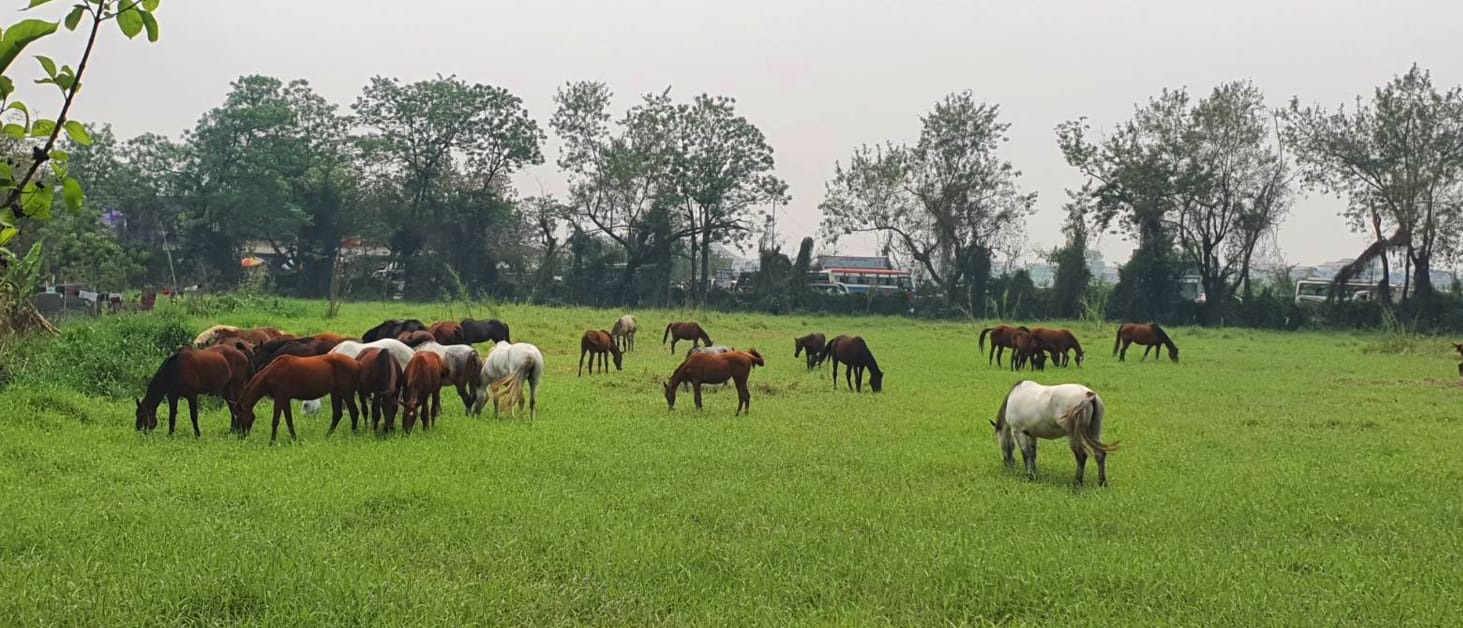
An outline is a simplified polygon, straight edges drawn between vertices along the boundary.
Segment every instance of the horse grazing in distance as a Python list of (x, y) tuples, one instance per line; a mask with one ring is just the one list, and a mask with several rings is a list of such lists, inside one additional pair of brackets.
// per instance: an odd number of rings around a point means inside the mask
[[(473, 391), (479, 386), (482, 366), (482, 356), (470, 345), (444, 345), (434, 342), (426, 342), (416, 347), (416, 352), (429, 352), (437, 354), (441, 359), (446, 370), (444, 383), (452, 383), (464, 404), (465, 412), (470, 411), (473, 403)], [(434, 408), (433, 420), (440, 416), (440, 405)]]
[(322, 333), (310, 337), (291, 339), (277, 339), (266, 342), (254, 349), (254, 367), (256, 371), (261, 371), (277, 357), (288, 355), (304, 357), (323, 355), (330, 352), (336, 345), (346, 340), (343, 336), (331, 333)]
[(474, 344), (484, 342), (511, 342), (509, 329), (508, 325), (497, 319), (476, 320), (470, 319), (464, 319), (460, 324), (463, 331), (463, 339), (466, 344)]
[(428, 330), (435, 341), (439, 344), (444, 345), (465, 345), (470, 343), (466, 342), (462, 327), (460, 323), (452, 321), (441, 321), (431, 325)]
[(709, 336), (697, 322), (673, 322), (668, 324), (663, 335), (663, 346), (668, 339), (670, 343), (670, 353), (674, 353), (676, 344), (680, 341), (685, 340), (693, 341), (693, 348), (700, 343), (710, 347), (713, 343)]
[(585, 356), (589, 355), (589, 370), (592, 375), (596, 364), (598, 361), (602, 373), (607, 372), (609, 356), (613, 356), (613, 362), (617, 371), (622, 369), (622, 352), (609, 331), (602, 330), (586, 330), (581, 338), (581, 354), (579, 360), (578, 376), (582, 376), (584, 367)]
[(985, 352), (984, 342), (989, 333), (991, 344), (990, 354), (988, 358), (988, 366), (993, 359), (997, 366), (1001, 366), (1001, 357), (1007, 348), (1012, 349), (1014, 354), (1016, 348), (1013, 343), (1014, 336), (1020, 332), (1030, 332), (1026, 326), (1015, 327), (1004, 325), (998, 325), (991, 328), (981, 329), (978, 345), (981, 352)]
[(543, 355), (536, 346), (528, 343), (511, 343), (504, 341), (494, 346), (483, 363), (479, 387), (476, 392), (473, 413), (480, 414), (489, 396), (493, 399), (495, 418), (499, 416), (501, 399), (506, 399), (510, 410), (523, 407), (523, 384), (527, 383), (530, 390), (528, 406), (531, 421), (536, 415), (536, 392), (545, 370)]
[(440, 389), (447, 374), (446, 367), (439, 355), (428, 351), (423, 351), (415, 354), (406, 368), (401, 396), (403, 408), (403, 428), (406, 433), (410, 433), (419, 415), (423, 430), (430, 429), (434, 418), (440, 411)]
[(1030, 327), (1029, 333), (1048, 345), (1053, 365), (1064, 367), (1070, 365), (1071, 353), (1075, 350), (1077, 367), (1083, 364), (1085, 355), (1080, 343), (1072, 332), (1066, 329), (1059, 329), (1039, 327)]
[(845, 380), (849, 390), (862, 391), (863, 375), (866, 368), (870, 373), (871, 392), (882, 392), (882, 383), (885, 373), (879, 367), (875, 358), (862, 337), (854, 336), (840, 335), (828, 343), (823, 353), (823, 357), (832, 357), (832, 370), (833, 388), (836, 392), (838, 368), (839, 363), (845, 364)]
[(149, 432), (157, 427), (157, 408), (165, 397), (169, 403), (169, 436), (175, 432), (177, 416), (177, 403), (180, 398), (187, 400), (195, 437), (201, 436), (198, 420), (198, 396), (210, 393), (226, 400), (230, 414), (231, 429), (237, 428), (238, 404), (252, 371), (243, 343), (239, 342), (237, 346), (217, 345), (201, 350), (184, 347), (165, 358), (148, 384), (144, 397), (136, 400), (135, 427), (137, 431)]
[(1153, 323), (1145, 324), (1128, 323), (1123, 325), (1118, 329), (1113, 350), (1113, 355), (1118, 357), (1120, 361), (1125, 361), (1126, 352), (1131, 344), (1135, 343), (1146, 346), (1143, 359), (1147, 359), (1150, 350), (1154, 352), (1155, 358), (1159, 357), (1157, 351), (1160, 345), (1166, 348), (1172, 362), (1179, 363), (1179, 350), (1175, 344), (1162, 328)]
[(1454, 343), (1453, 346), (1458, 352), (1461, 358), (1463, 358), (1463, 343)]
[(417, 319), (388, 319), (362, 334), (361, 340), (368, 343), (384, 338), (398, 338), (401, 334), (416, 331), (427, 331), (427, 326)]
[(629, 314), (625, 314), (616, 321), (609, 332), (623, 352), (628, 352), (634, 350), (634, 344), (635, 336), (638, 331), (638, 324), (634, 316)]
[(282, 331), (277, 328), (267, 326), (246, 329), (227, 325), (214, 325), (198, 335), (193, 342), (193, 347), (201, 349), (220, 344), (225, 344), (234, 341), (241, 341), (252, 347), (277, 338), (295, 338), (295, 336)]
[(340, 421), (344, 410), (349, 410), (354, 430), (358, 424), (359, 411), (354, 397), (360, 381), (360, 365), (355, 359), (339, 354), (329, 353), (317, 356), (304, 356), (284, 355), (274, 360), (250, 381), (240, 402), (240, 424), (242, 435), (248, 435), (255, 421), (255, 407), (262, 398), (271, 397), (274, 403), (271, 443), (276, 442), (281, 414), (284, 415), (292, 439), (297, 437), (290, 402), (294, 399), (306, 400), (330, 396), (333, 408), (332, 425), (327, 433), (333, 433)]
[(1085, 386), (1074, 384), (1046, 386), (1030, 381), (1023, 381), (1016, 384), (1003, 399), (995, 421), (991, 421), (1006, 467), (1014, 468), (1014, 448), (1020, 447), (1025, 468), (1031, 479), (1036, 477), (1037, 439), (1057, 439), (1065, 436), (1076, 459), (1075, 486), (1081, 486), (1084, 480), (1085, 466), (1089, 452), (1097, 459), (1100, 487), (1107, 484), (1106, 455), (1118, 449), (1118, 443), (1106, 444), (1101, 441), (1105, 405), (1095, 392)]
[(750, 413), (750, 394), (746, 381), (753, 367), (765, 365), (765, 361), (754, 348), (747, 351), (731, 351), (723, 353), (692, 353), (678, 366), (664, 386), (664, 393), (670, 409), (674, 411), (677, 387), (686, 382), (690, 382), (694, 389), (694, 399), (697, 410), (702, 409), (702, 385), (721, 383), (731, 380), (736, 384), (739, 400), (735, 415), (740, 415), (744, 409)]
[(384, 413), (386, 433), (392, 431), (399, 404), (399, 394), (404, 374), (402, 368), (390, 351), (372, 346), (360, 352), (356, 359), (360, 365), (360, 375), (357, 393), (359, 397), (359, 405), (363, 420), (369, 408), (372, 430), (378, 429)]
[(818, 333), (812, 333), (795, 339), (795, 358), (799, 357), (800, 353), (806, 353), (807, 370), (811, 372), (822, 363), (826, 344), (826, 338), (824, 334)]
[(1029, 363), (1033, 370), (1044, 370), (1048, 353), (1053, 354), (1053, 360), (1056, 361), (1056, 352), (1054, 348), (1039, 337), (1029, 332), (1019, 332), (1012, 337), (1013, 353), (1010, 365), (1012, 371), (1019, 371)]

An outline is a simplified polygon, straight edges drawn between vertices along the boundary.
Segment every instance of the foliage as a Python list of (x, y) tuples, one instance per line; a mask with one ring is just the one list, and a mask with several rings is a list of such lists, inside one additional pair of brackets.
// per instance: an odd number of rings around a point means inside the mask
[(128, 400), (140, 394), (162, 359), (181, 346), (190, 344), (197, 332), (192, 329), (192, 323), (174, 311), (163, 310), (154, 313), (114, 315), (95, 320), (67, 321), (55, 338), (33, 340), (16, 344), (14, 353), (6, 359), (13, 385), (22, 388), (61, 387), (89, 396), (117, 400)]
[(1067, 239), (1065, 244), (1050, 253), (1049, 262), (1055, 267), (1053, 284), (1054, 300), (1052, 314), (1057, 317), (1066, 318), (1076, 317), (1082, 313), (1083, 307), (1082, 302), (1093, 276), (1087, 264), (1088, 240), (1084, 203), (1087, 197), (1078, 192), (1067, 205), (1068, 217), (1062, 229)]

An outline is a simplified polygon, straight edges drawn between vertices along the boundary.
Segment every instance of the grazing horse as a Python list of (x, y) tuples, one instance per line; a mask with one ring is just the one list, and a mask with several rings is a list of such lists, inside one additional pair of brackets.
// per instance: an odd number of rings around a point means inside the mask
[[(479, 387), (482, 367), (482, 356), (470, 345), (444, 345), (434, 342), (427, 342), (416, 347), (416, 352), (429, 352), (437, 354), (441, 359), (446, 370), (445, 383), (452, 383), (464, 404), (465, 412), (470, 411), (473, 403), (473, 391)], [(440, 405), (434, 408), (433, 418), (440, 416)]]
[(723, 353), (712, 353), (706, 352), (689, 354), (664, 385), (664, 393), (670, 409), (674, 410), (677, 387), (688, 381), (693, 385), (696, 410), (702, 409), (702, 385), (708, 383), (722, 383), (730, 379), (734, 381), (737, 389), (739, 400), (735, 415), (740, 415), (744, 409), (750, 413), (750, 395), (746, 380), (753, 367), (765, 365), (765, 361), (754, 348), (747, 351), (731, 351)]
[(367, 343), (384, 338), (398, 338), (401, 334), (415, 331), (427, 331), (427, 326), (417, 319), (388, 319), (362, 334), (362, 341)]
[(703, 342), (707, 347), (713, 344), (709, 336), (697, 322), (674, 322), (668, 324), (663, 335), (663, 346), (669, 338), (670, 344), (670, 353), (674, 353), (677, 342), (684, 340), (691, 340), (694, 347)]
[[(385, 338), (365, 343), (351, 340), (343, 341), (331, 349), (330, 353), (341, 354), (355, 359), (365, 350), (374, 348), (383, 350), (391, 355), (397, 363), (400, 369), (404, 369), (414, 353), (413, 349), (400, 341), (392, 338)], [(308, 414), (313, 414), (320, 411), (322, 404), (322, 398), (303, 401), (302, 408)]]
[[(724, 345), (715, 345), (711, 346), (694, 347), (687, 352), (686, 359), (692, 355), (701, 354), (721, 354), (735, 351), (735, 348)], [(683, 382), (682, 389), (688, 392), (691, 390), (691, 382), (688, 380)], [(726, 387), (730, 382), (722, 382), (722, 388)]]
[(423, 431), (431, 428), (434, 417), (440, 412), (440, 389), (447, 374), (445, 365), (438, 354), (428, 351), (423, 351), (415, 354), (406, 369), (401, 396), (403, 408), (403, 428), (406, 433), (410, 433), (419, 415), (421, 419)]
[(840, 335), (828, 343), (823, 353), (823, 357), (832, 359), (832, 374), (833, 388), (836, 392), (838, 368), (839, 363), (845, 364), (845, 380), (849, 390), (862, 391), (863, 375), (866, 368), (870, 373), (871, 392), (881, 392), (884, 373), (879, 367), (875, 358), (862, 337), (854, 336)]
[(812, 333), (795, 339), (795, 358), (799, 357), (800, 353), (806, 352), (807, 371), (811, 372), (821, 364), (826, 343), (826, 335), (819, 333)]
[(1005, 397), (992, 424), (1006, 467), (1014, 467), (1014, 448), (1020, 447), (1025, 468), (1030, 477), (1036, 478), (1037, 439), (1053, 439), (1066, 437), (1076, 460), (1075, 486), (1082, 486), (1089, 451), (1097, 460), (1100, 487), (1107, 484), (1106, 455), (1118, 449), (1118, 443), (1106, 444), (1101, 441), (1105, 405), (1095, 392), (1085, 386), (1074, 384), (1046, 386), (1030, 381), (1023, 381), (1016, 384)]
[(377, 430), (384, 413), (386, 433), (392, 431), (397, 413), (400, 388), (404, 376), (402, 368), (390, 351), (372, 346), (360, 352), (356, 359), (360, 365), (360, 374), (358, 390), (360, 412), (363, 420), (369, 409), (372, 431)]
[(305, 357), (322, 355), (328, 353), (337, 345), (347, 339), (337, 334), (329, 333), (322, 333), (310, 337), (291, 339), (277, 339), (265, 342), (254, 349), (254, 365), (256, 372), (262, 370), (277, 357), (288, 355)]
[(293, 334), (288, 334), (274, 327), (267, 326), (245, 329), (227, 325), (214, 325), (198, 335), (193, 342), (193, 346), (200, 349), (219, 344), (223, 344), (234, 340), (241, 341), (252, 347), (274, 339), (283, 337), (294, 338)]
[(1039, 327), (1031, 327), (1029, 333), (1049, 345), (1051, 358), (1054, 366), (1066, 367), (1070, 364), (1071, 352), (1075, 351), (1077, 367), (1081, 367), (1084, 361), (1084, 352), (1080, 343), (1072, 332), (1066, 329), (1058, 329)]
[(616, 321), (610, 330), (610, 334), (615, 340), (617, 345), (620, 346), (622, 352), (628, 352), (634, 350), (634, 344), (635, 336), (638, 331), (638, 325), (635, 317), (629, 314), (625, 314)]
[(463, 339), (466, 344), (474, 344), (482, 342), (511, 342), (509, 326), (498, 319), (475, 320), (471, 319), (465, 319), (460, 323), (463, 333)]
[(395, 338), (397, 340), (405, 344), (410, 347), (414, 348), (428, 342), (437, 342), (431, 332), (424, 330), (415, 330), (417, 331), (404, 332)]
[(585, 356), (589, 355), (589, 370), (592, 375), (597, 361), (600, 365), (602, 373), (607, 372), (609, 356), (613, 356), (613, 362), (617, 371), (622, 369), (622, 352), (609, 331), (602, 330), (586, 330), (582, 336), (578, 376), (582, 376), (584, 367)]
[(1051, 353), (1055, 362), (1057, 353), (1053, 347), (1038, 336), (1028, 332), (1019, 332), (1012, 337), (1013, 355), (1010, 365), (1012, 371), (1018, 371), (1025, 367), (1029, 362), (1033, 370), (1044, 370), (1047, 355)]
[(1028, 328), (1024, 326), (1015, 327), (1004, 325), (997, 326), (981, 330), (979, 337), (979, 347), (981, 352), (985, 352), (984, 344), (988, 333), (991, 340), (990, 354), (988, 358), (988, 366), (993, 358), (997, 367), (1001, 365), (1001, 357), (1007, 348), (1012, 349), (1014, 354), (1016, 348), (1013, 343), (1015, 335), (1021, 332), (1029, 332)]
[(271, 397), (274, 403), (271, 443), (276, 442), (281, 414), (285, 417), (291, 438), (296, 438), (290, 401), (294, 399), (313, 399), (330, 395), (333, 409), (332, 423), (328, 433), (333, 433), (342, 418), (343, 410), (349, 409), (353, 430), (358, 426), (359, 411), (354, 398), (360, 379), (360, 365), (355, 359), (339, 354), (328, 354), (316, 356), (304, 356), (284, 355), (274, 360), (251, 380), (240, 403), (240, 423), (242, 434), (248, 435), (255, 421), (255, 407), (263, 397)]
[(239, 348), (219, 344), (204, 350), (181, 348), (166, 358), (148, 384), (144, 397), (136, 400), (135, 430), (149, 432), (157, 427), (157, 409), (165, 396), (169, 403), (169, 436), (175, 432), (177, 416), (177, 403), (180, 398), (187, 400), (195, 437), (201, 436), (198, 420), (198, 396), (205, 394), (216, 395), (226, 400), (231, 415), (231, 428), (237, 425), (237, 405), (251, 373), (247, 357)]
[(1453, 346), (1458, 352), (1461, 358), (1463, 358), (1463, 343), (1454, 343)]
[(1170, 358), (1173, 363), (1179, 363), (1179, 349), (1163, 329), (1154, 323), (1144, 324), (1127, 323), (1118, 328), (1113, 351), (1113, 355), (1118, 357), (1120, 361), (1125, 361), (1126, 352), (1131, 344), (1136, 343), (1145, 346), (1145, 351), (1142, 359), (1146, 359), (1150, 351), (1154, 351), (1154, 357), (1158, 357), (1157, 349), (1161, 345), (1167, 349)]
[(452, 321), (441, 321), (431, 325), (428, 330), (437, 343), (443, 345), (462, 345), (471, 344), (466, 342), (462, 327), (460, 323)]
[(523, 405), (523, 384), (527, 382), (530, 390), (528, 407), (531, 420), (536, 416), (536, 393), (545, 370), (543, 355), (536, 346), (528, 343), (511, 343), (505, 341), (495, 344), (483, 363), (479, 387), (476, 392), (473, 413), (480, 414), (489, 396), (493, 398), (494, 418), (499, 416), (500, 400), (507, 398), (508, 408), (516, 413), (515, 406), (521, 409)]

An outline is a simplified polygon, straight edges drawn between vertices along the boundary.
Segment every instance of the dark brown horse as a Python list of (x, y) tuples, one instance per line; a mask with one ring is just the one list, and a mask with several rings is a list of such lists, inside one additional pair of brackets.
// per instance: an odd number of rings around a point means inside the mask
[(441, 321), (431, 325), (428, 330), (438, 344), (447, 345), (456, 345), (471, 344), (466, 342), (462, 327), (460, 323), (452, 321)]
[(240, 403), (240, 423), (242, 434), (247, 435), (252, 429), (255, 419), (255, 407), (263, 397), (270, 397), (274, 403), (271, 442), (276, 442), (281, 414), (284, 415), (292, 439), (296, 437), (290, 400), (296, 399), (307, 400), (330, 396), (333, 410), (332, 423), (328, 433), (333, 433), (340, 421), (344, 410), (349, 410), (354, 430), (358, 425), (359, 412), (355, 399), (360, 377), (360, 365), (356, 360), (342, 354), (329, 353), (316, 356), (281, 355), (251, 379)]
[(368, 330), (362, 336), (362, 342), (368, 343), (385, 338), (398, 338), (401, 334), (416, 331), (427, 331), (427, 326), (417, 319), (389, 319)]
[(405, 332), (395, 338), (410, 347), (415, 348), (425, 343), (431, 342), (435, 342), (435, 338), (429, 331), (423, 330), (415, 330), (417, 331)]
[(1116, 336), (1113, 354), (1118, 357), (1120, 361), (1125, 361), (1126, 352), (1129, 346), (1134, 343), (1146, 346), (1143, 359), (1148, 357), (1149, 352), (1153, 351), (1156, 359), (1158, 347), (1162, 346), (1167, 349), (1170, 359), (1175, 363), (1179, 363), (1179, 349), (1163, 329), (1154, 323), (1144, 324), (1129, 323), (1123, 325), (1119, 328)]
[(511, 342), (509, 328), (507, 324), (497, 319), (476, 320), (470, 319), (464, 319), (460, 324), (463, 331), (463, 339), (466, 344), (474, 344), (484, 342)]
[(806, 352), (806, 360), (807, 370), (811, 372), (822, 363), (826, 340), (825, 335), (820, 333), (812, 333), (795, 339), (795, 358), (799, 357), (800, 353)]
[(385, 421), (385, 431), (392, 431), (397, 413), (400, 389), (404, 375), (401, 367), (389, 351), (372, 347), (364, 350), (356, 358), (361, 366), (358, 392), (360, 408), (363, 418), (369, 407), (372, 429), (377, 430), (384, 413)]
[(597, 361), (600, 365), (601, 373), (607, 372), (609, 356), (612, 356), (616, 370), (622, 370), (622, 353), (616, 341), (607, 330), (586, 330), (581, 339), (581, 355), (579, 361), (579, 375), (582, 376), (583, 372), (585, 356), (589, 355), (589, 370), (592, 375)]
[(674, 353), (676, 343), (682, 340), (688, 340), (693, 342), (693, 347), (701, 343), (709, 347), (713, 343), (709, 336), (697, 322), (674, 322), (668, 324), (663, 335), (663, 345), (669, 338), (670, 344), (670, 353)]
[(744, 409), (750, 413), (750, 395), (746, 380), (754, 366), (765, 366), (765, 361), (754, 348), (746, 351), (731, 351), (723, 353), (697, 353), (688, 355), (664, 385), (664, 394), (670, 409), (674, 409), (677, 389), (684, 381), (693, 385), (695, 405), (698, 410), (702, 409), (702, 385), (722, 383), (732, 380), (736, 386), (739, 398), (736, 415), (740, 415)]
[(237, 346), (216, 345), (204, 350), (181, 348), (164, 360), (148, 385), (144, 397), (136, 400), (135, 428), (139, 431), (151, 431), (157, 427), (157, 409), (164, 397), (169, 401), (169, 435), (175, 432), (177, 416), (177, 403), (180, 398), (187, 400), (195, 437), (201, 436), (198, 420), (198, 397), (207, 393), (224, 398), (229, 408), (231, 429), (237, 426), (238, 403), (252, 372), (247, 355), (241, 347), (247, 347), (237, 340)]
[(214, 325), (197, 336), (194, 341), (193, 346), (200, 349), (220, 344), (231, 344), (233, 340), (243, 342), (251, 348), (273, 339), (280, 338), (295, 338), (295, 336), (282, 331), (277, 328), (268, 326), (252, 328), (241, 328), (225, 325)]
[(322, 333), (310, 337), (289, 339), (282, 338), (269, 341), (255, 348), (253, 357), (255, 372), (261, 371), (278, 357), (289, 355), (303, 357), (323, 355), (327, 353), (346, 338), (335, 333)]
[(1461, 358), (1463, 358), (1463, 343), (1454, 343), (1453, 346), (1458, 352)]
[(1001, 357), (1007, 348), (1015, 350), (1013, 342), (1014, 336), (1020, 332), (1030, 332), (1026, 326), (1015, 327), (1004, 325), (997, 326), (981, 330), (978, 345), (981, 352), (985, 352), (984, 342), (989, 333), (991, 341), (990, 355), (988, 357), (988, 365), (993, 359), (996, 365), (1001, 366)]
[(828, 343), (822, 355), (832, 359), (832, 369), (833, 387), (836, 391), (838, 367), (840, 363), (845, 364), (845, 378), (848, 389), (861, 392), (864, 372), (866, 368), (870, 373), (870, 384), (872, 392), (881, 392), (884, 373), (879, 367), (875, 358), (862, 337), (854, 336), (840, 335)]
[(1070, 364), (1072, 351), (1076, 353), (1076, 363), (1079, 367), (1083, 364), (1085, 355), (1080, 343), (1072, 332), (1066, 329), (1061, 329), (1038, 327), (1031, 327), (1029, 333), (1049, 345), (1052, 362), (1054, 366), (1066, 367)]
[(406, 433), (410, 433), (419, 415), (423, 430), (429, 430), (440, 410), (440, 390), (447, 375), (447, 368), (439, 356), (434, 352), (424, 351), (415, 354), (407, 365), (401, 395), (403, 409), (403, 428)]
[(1030, 332), (1019, 332), (1012, 337), (1012, 342), (1014, 346), (1012, 359), (1010, 363), (1011, 370), (1018, 371), (1030, 364), (1033, 370), (1044, 370), (1048, 353), (1054, 356), (1052, 360), (1056, 360), (1056, 352), (1052, 345)]

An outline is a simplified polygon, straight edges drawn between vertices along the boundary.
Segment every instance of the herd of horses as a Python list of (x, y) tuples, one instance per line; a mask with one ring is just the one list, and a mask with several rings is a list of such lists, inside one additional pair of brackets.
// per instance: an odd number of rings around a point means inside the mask
[[(1077, 366), (1083, 365), (1085, 354), (1079, 341), (1070, 330), (1038, 327), (998, 325), (980, 330), (978, 342), (981, 351), (985, 352), (985, 341), (989, 337), (991, 344), (987, 362), (1000, 366), (1006, 349), (1011, 349), (1010, 369), (1019, 370), (1028, 366), (1033, 370), (1044, 370), (1048, 358), (1054, 366), (1065, 367), (1071, 365), (1074, 353)], [(1172, 362), (1179, 363), (1179, 349), (1166, 332), (1156, 324), (1126, 323), (1118, 328), (1112, 355), (1120, 361), (1125, 361), (1128, 349), (1133, 343), (1145, 346), (1143, 360), (1152, 352), (1156, 358), (1164, 348)]]

